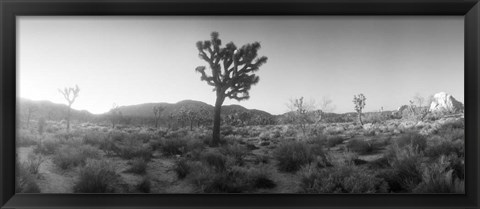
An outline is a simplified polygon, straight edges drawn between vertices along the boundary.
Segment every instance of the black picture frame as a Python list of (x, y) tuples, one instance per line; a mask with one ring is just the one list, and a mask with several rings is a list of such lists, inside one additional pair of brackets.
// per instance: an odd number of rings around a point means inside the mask
[[(479, 208), (479, 169), (480, 149), (478, 141), (480, 137), (479, 124), (479, 90), (480, 9), (480, 3), (476, 0), (299, 0), (232, 0), (228, 1), (214, 0), (112, 0), (99, 1), (82, 0), (0, 0), (1, 33), (0, 110), (0, 203), (1, 209), (14, 208), (300, 208), (304, 207), (317, 208)], [(464, 16), (465, 52), (465, 101), (466, 161), (466, 194), (324, 194), (320, 195), (306, 194), (143, 194), (14, 194), (16, 81), (16, 17), (24, 15), (82, 15), (200, 15), (457, 15)]]

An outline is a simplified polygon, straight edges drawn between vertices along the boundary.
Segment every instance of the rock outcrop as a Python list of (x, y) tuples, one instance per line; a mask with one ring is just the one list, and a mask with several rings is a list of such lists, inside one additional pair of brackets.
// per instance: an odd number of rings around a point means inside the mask
[(432, 103), (431, 102), (429, 111), (432, 112), (438, 112), (455, 113), (459, 113), (464, 111), (464, 105), (460, 102), (456, 100), (453, 96), (444, 92), (441, 92), (434, 95)]

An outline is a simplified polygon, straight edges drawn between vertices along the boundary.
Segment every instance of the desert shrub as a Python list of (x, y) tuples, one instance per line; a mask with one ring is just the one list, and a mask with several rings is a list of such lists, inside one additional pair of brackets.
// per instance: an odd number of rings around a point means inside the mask
[(41, 165), (45, 160), (45, 159), (42, 155), (38, 155), (33, 153), (29, 153), (27, 157), (27, 161), (24, 164), (27, 171), (32, 174), (37, 174), (39, 173), (39, 169)]
[(407, 145), (411, 145), (420, 151), (424, 151), (425, 150), (427, 146), (427, 142), (426, 137), (418, 133), (414, 132), (409, 132), (401, 135), (395, 142), (400, 148), (405, 146)]
[(378, 152), (382, 147), (382, 145), (373, 140), (366, 141), (364, 140), (357, 139), (353, 139), (349, 141), (347, 145), (348, 150), (355, 152), (362, 155), (372, 154)]
[(259, 171), (255, 171), (241, 167), (234, 166), (220, 172), (216, 172), (212, 170), (207, 170), (201, 169), (200, 173), (195, 172), (195, 175), (192, 179), (196, 188), (202, 192), (207, 193), (237, 193), (250, 192), (256, 189), (266, 189), (275, 187), (277, 185), (269, 177), (267, 172)]
[(392, 178), (389, 178), (389, 184), (398, 185), (399, 188), (398, 191), (405, 192), (411, 192), (422, 180), (422, 170), (421, 166), (423, 162), (423, 153), (418, 150), (418, 146), (411, 144), (406, 145), (403, 147), (401, 147), (397, 143), (391, 144), (387, 150), (386, 156), (393, 170), (393, 174)]
[(227, 163), (227, 157), (224, 155), (218, 152), (210, 151), (211, 152), (206, 152), (201, 155), (201, 161), (207, 165), (213, 168), (217, 171), (222, 171), (226, 169)]
[(225, 145), (220, 148), (220, 152), (224, 155), (233, 157), (235, 161), (235, 164), (239, 165), (243, 165), (244, 163), (243, 159), (248, 153), (248, 151), (244, 146), (237, 144), (230, 145), (228, 144), (226, 145)]
[(188, 160), (182, 158), (182, 159), (176, 161), (173, 169), (177, 175), (178, 178), (180, 179), (184, 179), (191, 171), (191, 167)]
[(151, 191), (151, 181), (149, 177), (144, 177), (146, 178), (143, 178), (141, 182), (137, 185), (136, 184), (136, 188), (139, 192), (144, 193), (150, 193)]
[(58, 140), (45, 140), (36, 147), (33, 150), (33, 152), (37, 154), (50, 155), (55, 154), (60, 145)]
[(78, 181), (74, 185), (73, 189), (75, 193), (113, 193), (115, 190), (115, 186), (121, 178), (116, 173), (114, 168), (111, 162), (103, 160), (88, 159), (85, 165), (80, 169)]
[(267, 155), (255, 155), (254, 163), (257, 164), (262, 164), (260, 163), (266, 164), (270, 162), (270, 157)]
[(121, 158), (130, 160), (136, 158), (143, 158), (147, 161), (151, 160), (152, 154), (152, 150), (149, 144), (145, 144), (144, 145), (142, 141), (136, 139), (133, 135), (126, 135), (121, 141), (117, 141), (117, 142), (113, 144), (113, 149), (114, 153), (121, 157)]
[(261, 169), (249, 169), (248, 175), (251, 179), (250, 181), (252, 185), (253, 188), (258, 189), (269, 189), (273, 188), (277, 186), (275, 182), (270, 178), (270, 174), (267, 169), (263, 168), (259, 168)]
[(168, 156), (181, 155), (185, 153), (187, 145), (187, 141), (183, 139), (173, 139), (167, 138), (162, 141), (162, 144), (160, 148), (162, 152), (165, 156)]
[(35, 135), (25, 130), (20, 130), (17, 136), (17, 147), (27, 147), (31, 146), (36, 145), (38, 144), (37, 139)]
[(147, 167), (148, 163), (144, 158), (133, 158), (135, 159), (131, 160), (131, 167), (125, 171), (128, 172), (129, 172), (141, 175), (145, 174), (146, 172)]
[(451, 141), (460, 140), (464, 140), (465, 138), (465, 129), (464, 120), (457, 120), (457, 121), (446, 123), (444, 124), (434, 132), (435, 134), (444, 138)]
[(54, 154), (52, 159), (54, 164), (55, 164), (62, 169), (66, 170), (66, 169), (82, 165), (84, 165), (89, 158), (96, 159), (100, 158), (101, 155), (98, 149), (90, 145), (72, 146), (66, 145), (62, 145), (56, 153)]
[(451, 166), (447, 156), (441, 156), (438, 160), (433, 163), (424, 166), (423, 170), (422, 181), (412, 192), (419, 193), (464, 193), (464, 181), (457, 178), (453, 175), (454, 171)]
[(344, 139), (343, 137), (339, 136), (329, 136), (326, 143), (327, 147), (333, 147), (343, 143)]
[(305, 165), (315, 160), (317, 153), (313, 152), (311, 146), (304, 142), (292, 141), (294, 142), (286, 142), (282, 143), (278, 146), (274, 152), (274, 157), (278, 162), (277, 166), (280, 171), (289, 172), (295, 172), (301, 168), (301, 166)]
[(105, 144), (107, 140), (108, 134), (107, 134), (103, 132), (95, 131), (90, 131), (92, 132), (87, 132), (83, 137), (83, 142), (90, 145), (100, 147), (98, 148), (103, 148), (107, 147), (103, 144)]
[(42, 135), (45, 131), (45, 127), (47, 126), (45, 118), (43, 118), (43, 117), (39, 119), (37, 125), (37, 130), (40, 135)]
[(459, 140), (454, 141), (446, 140), (442, 140), (440, 141), (436, 141), (436, 143), (428, 147), (425, 151), (425, 155), (432, 158), (437, 158), (443, 155), (447, 156), (451, 154), (455, 154), (458, 156), (464, 156), (464, 145), (463, 141)]
[(304, 166), (300, 172), (301, 178), (301, 187), (300, 192), (305, 193), (384, 193), (388, 191), (388, 184), (383, 179), (375, 177), (373, 174), (362, 168), (350, 165), (321, 169), (315, 166)]
[(389, 168), (390, 166), (389, 160), (385, 157), (380, 157), (382, 158), (379, 158), (369, 162), (368, 165), (369, 168), (372, 169), (380, 169)]
[(34, 175), (29, 172), (27, 167), (25, 165), (21, 165), (18, 163), (16, 163), (16, 179), (15, 192), (20, 193), (40, 193), (41, 191), (37, 183), (36, 183)]

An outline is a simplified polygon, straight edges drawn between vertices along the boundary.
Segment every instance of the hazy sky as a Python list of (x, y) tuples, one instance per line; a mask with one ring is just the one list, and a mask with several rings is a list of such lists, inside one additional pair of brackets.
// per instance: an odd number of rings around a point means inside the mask
[(48, 100), (58, 103), (66, 103), (57, 89), (78, 84), (81, 90), (73, 108), (87, 110), (93, 113), (107, 112), (113, 104), (126, 105), (154, 102), (165, 102), (174, 103), (188, 98), (214, 104), (215, 96), (211, 86), (200, 80), (200, 74), (195, 72), (195, 67), (208, 64), (199, 59), (195, 42), (209, 39), (211, 31), (219, 31), (223, 44), (232, 41), (239, 47), (244, 44), (259, 41), (262, 47), (258, 53), (268, 57), (268, 62), (257, 72), (261, 81), (250, 90), (250, 100), (239, 102), (227, 99), (224, 104), (239, 104), (248, 108), (260, 109), (277, 115), (288, 110), (286, 105), (290, 99), (302, 96), (320, 103), (322, 97), (329, 97), (336, 107), (334, 112), (353, 112), (352, 95), (362, 93), (367, 97), (365, 111), (377, 111), (383, 106), (385, 110), (397, 109), (401, 105), (406, 104), (417, 93), (426, 96), (442, 91), (452, 94), (459, 101), (464, 102), (463, 16), (440, 17), (424, 16), (407, 17), (403, 16), (372, 16), (256, 17), (178, 17), (171, 16), (145, 17), (42, 17), (18, 17), (17, 60), (18, 96), (35, 100)]

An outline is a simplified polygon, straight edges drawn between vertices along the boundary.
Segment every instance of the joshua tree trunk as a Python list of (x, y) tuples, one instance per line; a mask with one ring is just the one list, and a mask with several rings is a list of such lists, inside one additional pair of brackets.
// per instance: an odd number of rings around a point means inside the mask
[(361, 116), (362, 113), (360, 112), (358, 112), (358, 118), (361, 125), (363, 126), (363, 122)]
[(214, 114), (213, 133), (212, 143), (213, 145), (217, 145), (220, 141), (220, 132), (221, 114), (221, 107), (223, 103), (225, 98), (222, 94), (221, 92), (217, 91), (217, 96), (215, 106)]
[(71, 109), (71, 105), (68, 106), (67, 119), (67, 133), (69, 133), (70, 129), (70, 119)]

